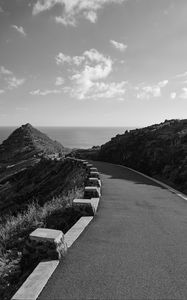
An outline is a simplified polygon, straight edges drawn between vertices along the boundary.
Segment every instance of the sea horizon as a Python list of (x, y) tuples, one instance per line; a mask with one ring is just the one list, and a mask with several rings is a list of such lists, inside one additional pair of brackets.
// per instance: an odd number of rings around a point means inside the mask
[[(84, 149), (90, 148), (94, 146), (100, 146), (105, 143), (118, 134), (123, 134), (127, 130), (131, 130), (139, 127), (125, 126), (124, 127), (112, 126), (108, 127), (104, 126), (76, 126), (33, 126), (47, 135), (53, 140), (60, 142), (64, 147), (75, 149), (73, 148), (79, 148)], [(20, 126), (0, 126), (0, 144), (17, 128)]]

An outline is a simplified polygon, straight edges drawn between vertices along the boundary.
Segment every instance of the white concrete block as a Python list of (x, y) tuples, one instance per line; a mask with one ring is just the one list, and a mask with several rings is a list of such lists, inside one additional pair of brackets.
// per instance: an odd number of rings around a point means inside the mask
[(91, 216), (87, 217), (81, 217), (76, 223), (65, 235), (65, 241), (69, 249), (72, 245), (81, 234), (91, 221), (92, 221), (93, 217), (94, 216)]
[(49, 241), (57, 243), (63, 238), (63, 232), (59, 230), (50, 229), (44, 228), (38, 228), (29, 235), (31, 240), (38, 240)]
[(100, 188), (98, 187), (90, 186), (86, 186), (85, 189), (84, 194), (84, 198), (91, 198), (89, 199), (93, 198), (97, 198), (101, 197), (101, 195)]
[(93, 165), (88, 163), (87, 166), (87, 167), (91, 169), (93, 166)]
[(97, 178), (92, 178), (91, 176), (88, 180), (90, 185), (97, 186), (95, 187), (100, 187), (101, 189), (101, 180)]
[(81, 211), (83, 215), (94, 216), (95, 212), (95, 208), (92, 202), (90, 200), (92, 199), (74, 199), (73, 202), (73, 206), (76, 210), (76, 208)]
[(58, 266), (59, 262), (58, 260), (54, 260), (50, 261), (47, 261), (39, 263), (38, 265), (27, 279), (16, 293), (12, 298), (12, 300), (36, 300), (41, 292), (45, 286), (47, 282), (56, 268)]
[(98, 172), (98, 169), (95, 167), (91, 167), (90, 170), (92, 172)]
[(99, 199), (101, 198), (92, 198), (90, 199), (74, 199), (73, 201), (73, 205), (89, 205), (93, 208), (92, 209), (94, 215), (97, 211), (98, 206), (99, 202)]
[(98, 207), (100, 199), (101, 198), (91, 198), (92, 205), (94, 206), (95, 210), (96, 213), (98, 208)]
[(95, 178), (101, 179), (100, 178), (99, 172), (91, 171), (90, 173), (90, 177)]

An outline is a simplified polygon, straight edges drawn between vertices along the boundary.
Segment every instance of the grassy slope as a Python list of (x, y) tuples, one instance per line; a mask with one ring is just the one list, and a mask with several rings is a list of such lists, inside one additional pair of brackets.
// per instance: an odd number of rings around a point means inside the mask
[(103, 145), (99, 148), (96, 147), (88, 150), (78, 149), (71, 154), (79, 158), (98, 160), (110, 162), (127, 166), (153, 177), (159, 179), (180, 190), (185, 193), (187, 193), (187, 120), (170, 120), (163, 123), (150, 126), (145, 128), (127, 131), (123, 134), (115, 136), (108, 142)]
[[(85, 170), (78, 166), (73, 165), (71, 162), (66, 162), (43, 160), (40, 163), (14, 176), (10, 181), (10, 191), (6, 193), (9, 200), (13, 197), (13, 201), (10, 201), (11, 205), (10, 209), (14, 211), (14, 215), (10, 214), (1, 219), (0, 232), (0, 299), (9, 299), (12, 294), (19, 285), (25, 278), (27, 272), (25, 273), (23, 249), (28, 234), (38, 227), (56, 228), (66, 232), (76, 220), (79, 216), (74, 214), (71, 207), (72, 199), (83, 196), (83, 188), (86, 175)], [(28, 271), (31, 271), (30, 266)], [(16, 194), (13, 193), (17, 190)]]
[(171, 120), (160, 124), (154, 125), (144, 128), (131, 131), (121, 135), (118, 135), (102, 146), (98, 154), (98, 159), (115, 163), (122, 164), (140, 171), (146, 174), (160, 179), (167, 182), (183, 192), (187, 193), (187, 120)]
[[(9, 211), (16, 213), (18, 211), (24, 210), (28, 204), (37, 199), (38, 203), (41, 204), (53, 198), (53, 196), (59, 195), (64, 192), (66, 188), (73, 188), (75, 179), (77, 175), (77, 171), (72, 164), (66, 161), (59, 161), (44, 159), (42, 159), (39, 163), (34, 166), (28, 168), (10, 177), (0, 181), (1, 186), (0, 191), (0, 208), (1, 214), (5, 215), (6, 212)], [(81, 173), (80, 176), (81, 179)]]

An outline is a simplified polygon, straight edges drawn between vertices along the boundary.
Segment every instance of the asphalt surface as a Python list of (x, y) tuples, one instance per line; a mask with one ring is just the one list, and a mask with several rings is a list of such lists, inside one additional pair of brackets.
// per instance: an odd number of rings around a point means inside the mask
[(42, 300), (83, 299), (168, 299), (187, 299), (187, 202), (165, 188), (142, 176), (122, 167), (100, 162), (93, 162), (100, 172), (103, 185), (103, 195), (99, 205), (99, 210), (96, 216), (83, 233), (70, 249), (64, 261), (60, 263), (38, 299)]

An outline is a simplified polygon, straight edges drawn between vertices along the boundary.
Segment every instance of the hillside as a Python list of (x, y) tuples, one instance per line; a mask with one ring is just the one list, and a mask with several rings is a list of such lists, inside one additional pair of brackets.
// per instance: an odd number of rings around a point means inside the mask
[(25, 124), (20, 127), (13, 132), (0, 146), (0, 163), (14, 163), (21, 160), (25, 160), (29, 158), (38, 156), (43, 155), (51, 155), (59, 152), (62, 156), (67, 150), (61, 144), (55, 141), (51, 140), (48, 136), (36, 129), (30, 124)]
[(181, 120), (174, 120), (167, 120), (164, 122), (159, 124), (155, 124), (144, 128), (127, 131), (123, 134), (115, 136), (108, 142), (99, 147), (93, 147), (89, 149), (79, 149), (72, 151), (70, 155), (80, 158), (95, 160), (99, 160), (123, 165), (132, 168), (162, 181), (187, 194), (187, 119)]
[(13, 294), (18, 287), (23, 282), (39, 261), (39, 257), (30, 262), (24, 254), (24, 245), (29, 233), (38, 227), (56, 228), (65, 232), (82, 216), (80, 212), (76, 212), (71, 205), (74, 198), (83, 197), (83, 190), (84, 184), (87, 174), (84, 167), (64, 158), (69, 151), (57, 142), (52, 140), (44, 134), (30, 125), (26, 124), (15, 130), (0, 146), (0, 299), (10, 299)]
[(53, 229), (61, 230), (65, 233), (73, 226), (82, 215), (80, 211), (74, 210), (71, 204), (74, 198), (83, 198), (83, 189), (87, 174), (85, 169), (82, 165), (78, 165), (72, 161), (68, 160), (55, 160), (42, 158), (39, 163), (10, 177), (8, 181), (4, 180), (0, 182), (0, 299), (3, 300), (11, 299), (15, 292), (37, 265), (41, 258), (40, 256), (35, 256), (28, 258), (24, 250), (25, 244), (29, 234), (38, 227), (45, 227)]
[(187, 193), (187, 119), (183, 120), (167, 120), (161, 124), (157, 124), (140, 129), (128, 131), (121, 135), (118, 135), (105, 144), (101, 146), (97, 159), (110, 162), (124, 165), (140, 171), (146, 174), (162, 180), (184, 192)]
[(67, 188), (73, 190), (76, 177), (77, 185), (80, 177), (80, 182), (82, 182), (83, 174), (83, 170), (74, 166), (73, 164), (66, 160), (61, 160), (59, 161), (42, 158), (38, 163), (33, 166), (28, 167), (28, 168), (13, 175), (0, 181), (0, 217), (4, 215), (8, 212), (15, 213), (25, 210), (27, 208), (28, 204), (34, 201), (41, 205), (55, 197), (65, 193)]

